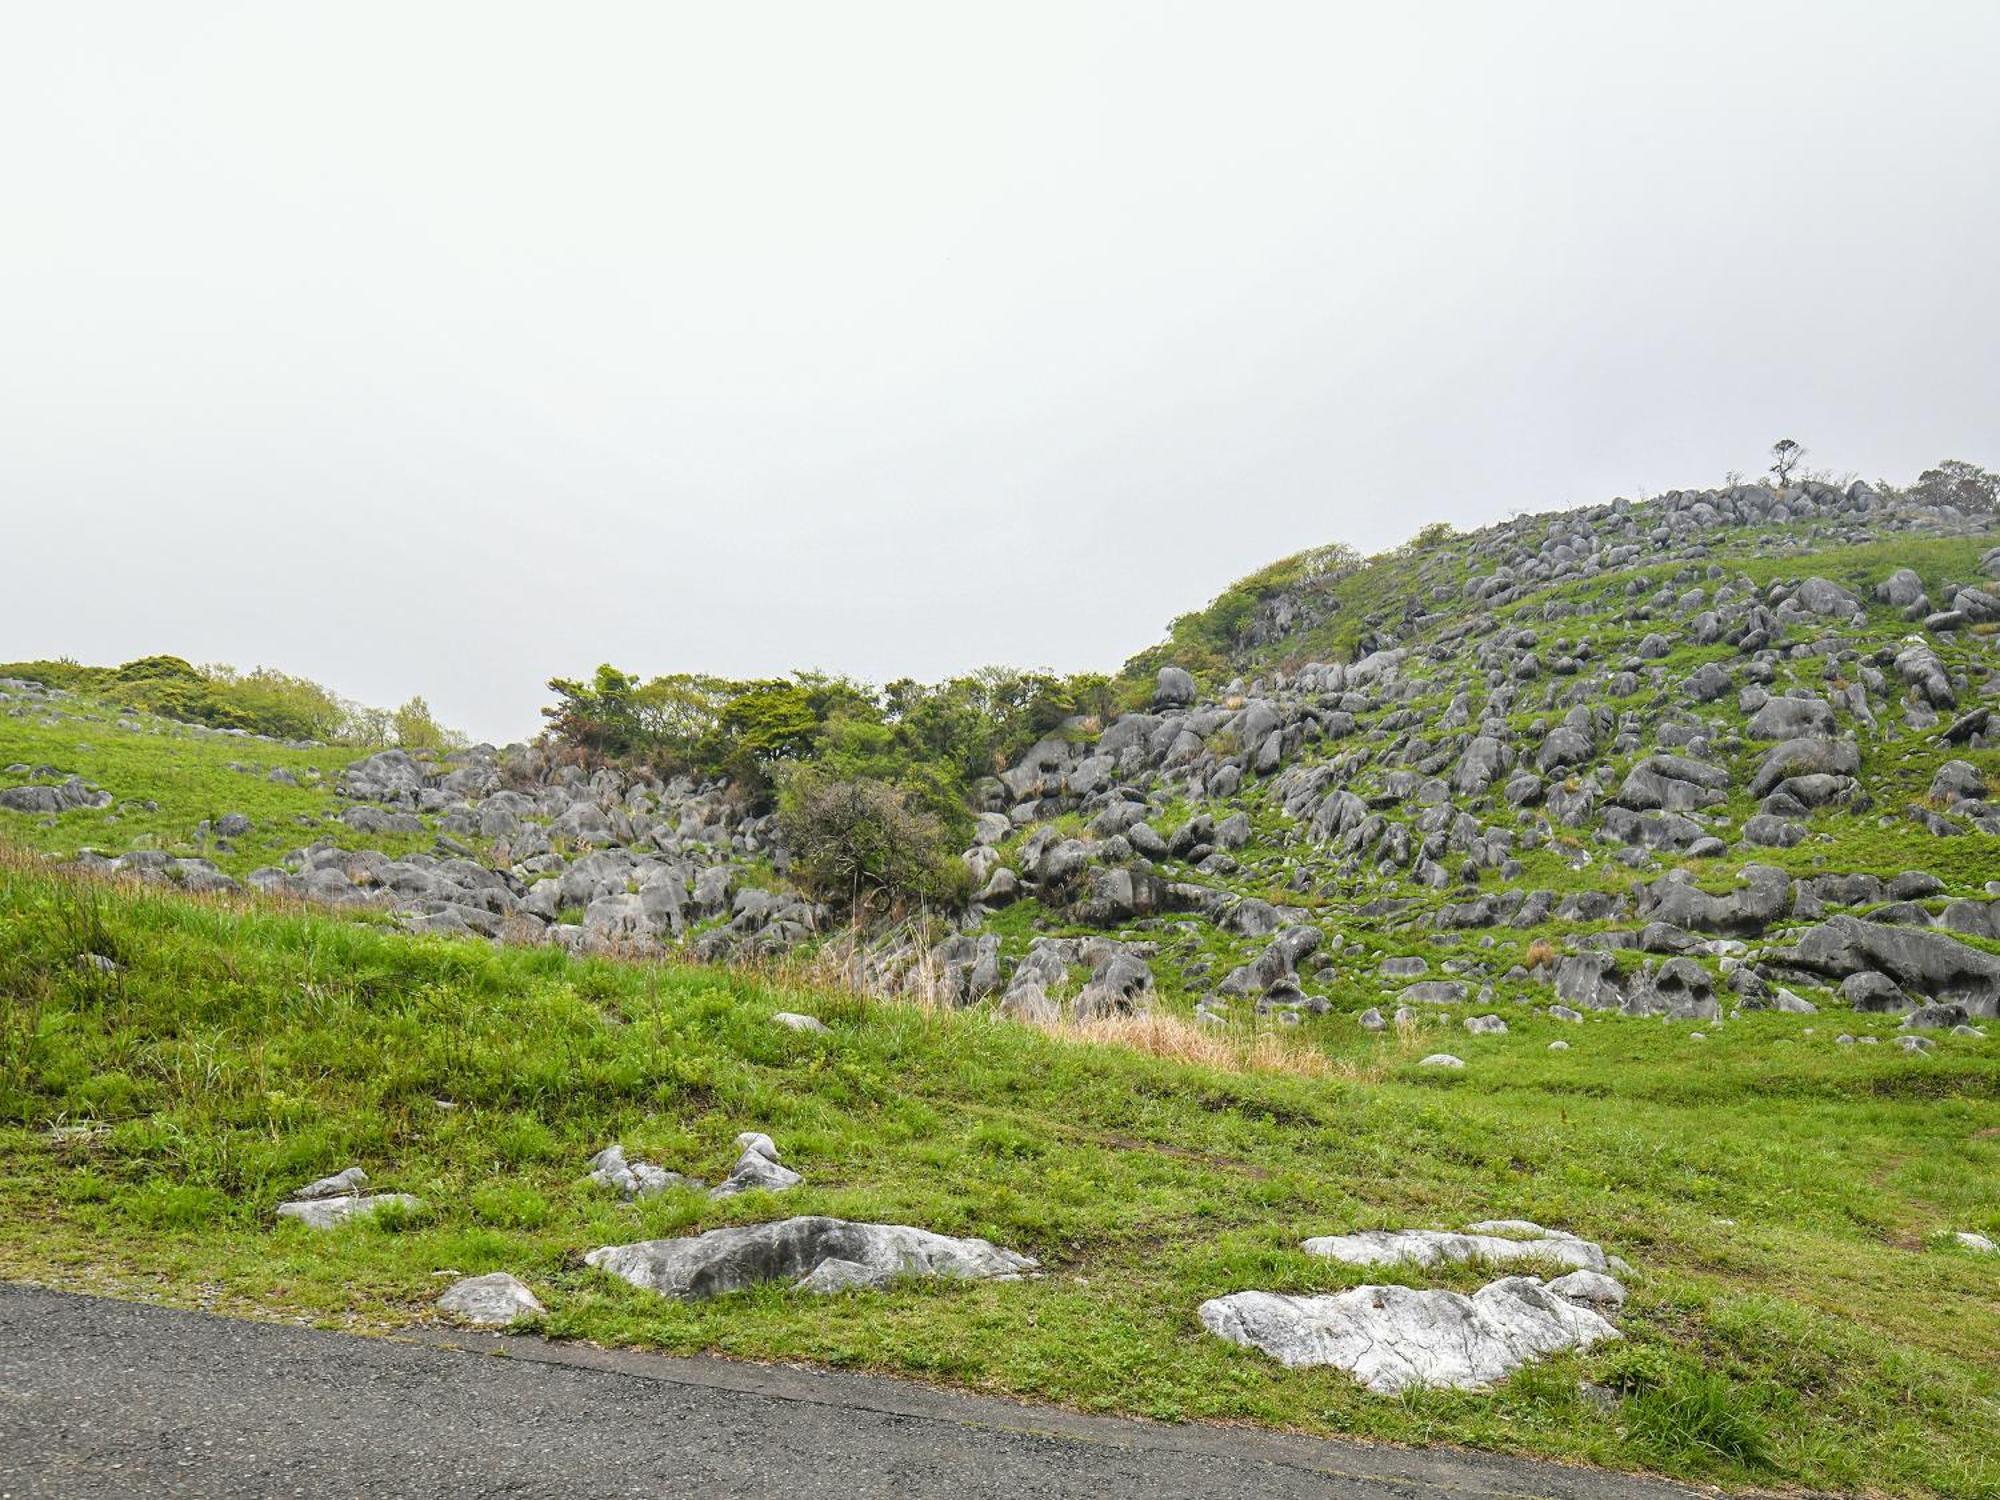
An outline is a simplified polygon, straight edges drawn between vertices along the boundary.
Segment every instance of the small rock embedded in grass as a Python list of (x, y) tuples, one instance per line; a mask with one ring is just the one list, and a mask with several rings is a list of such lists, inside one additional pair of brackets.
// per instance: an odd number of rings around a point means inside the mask
[(1548, 1050), (1553, 1051), (1564, 1051), (1569, 1050), (1570, 1045), (1566, 1040), (1558, 1039), (1548, 1044)]
[(752, 1190), (784, 1191), (803, 1182), (801, 1175), (779, 1163), (777, 1149), (769, 1136), (761, 1133), (745, 1132), (736, 1137), (741, 1156), (727, 1179), (709, 1192), (712, 1199), (721, 1199)]
[(386, 1206), (415, 1212), (422, 1205), (419, 1199), (404, 1193), (367, 1194), (366, 1190), (369, 1180), (364, 1170), (356, 1166), (306, 1185), (290, 1200), (278, 1205), (278, 1217), (293, 1219), (315, 1229), (335, 1228), (353, 1219), (370, 1216)]
[(1600, 1244), (1560, 1231), (1548, 1231), (1528, 1220), (1483, 1221), (1462, 1234), (1428, 1230), (1367, 1230), (1345, 1235), (1308, 1238), (1300, 1246), (1307, 1253), (1354, 1265), (1373, 1266), (1405, 1264), (1423, 1266), (1476, 1261), (1497, 1265), (1529, 1261), (1548, 1261), (1578, 1270), (1602, 1272), (1609, 1264)]
[(699, 1182), (645, 1161), (628, 1162), (621, 1146), (614, 1144), (590, 1158), (588, 1180), (616, 1190), (628, 1201), (658, 1194), (676, 1186), (698, 1189), (702, 1186)]
[(1954, 1242), (1961, 1247), (1982, 1254), (2000, 1254), (2000, 1245), (1986, 1235), (1972, 1231), (1959, 1231), (1954, 1234)]
[(770, 1018), (776, 1024), (794, 1031), (818, 1034), (828, 1034), (830, 1029), (815, 1017), (799, 1013), (789, 1012), (777, 1012)]
[(546, 1309), (527, 1286), (509, 1273), (496, 1272), (458, 1280), (440, 1296), (436, 1304), (439, 1311), (467, 1323), (486, 1326), (505, 1326), (525, 1317), (542, 1314)]
[(1450, 1054), (1440, 1053), (1429, 1055), (1420, 1060), (1419, 1066), (1450, 1069), (1463, 1069), (1466, 1065), (1462, 1059)]
[(1506, 1034), (1508, 1030), (1506, 1022), (1495, 1013), (1482, 1016), (1467, 1017), (1462, 1024), (1466, 1031), (1475, 1035), (1493, 1035)]

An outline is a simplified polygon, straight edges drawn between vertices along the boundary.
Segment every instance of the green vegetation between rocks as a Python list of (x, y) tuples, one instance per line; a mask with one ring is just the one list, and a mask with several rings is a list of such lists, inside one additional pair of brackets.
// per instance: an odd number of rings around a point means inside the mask
[[(92, 883), (14, 856), (0, 877), (0, 1274), (374, 1330), (424, 1317), (449, 1274), (513, 1270), (538, 1290), (554, 1336), (896, 1372), (1103, 1410), (1463, 1444), (1743, 1483), (1970, 1497), (1999, 1494), (2000, 1262), (1951, 1247), (1947, 1230), (2000, 1231), (2000, 1042), (1969, 1042), (1915, 1068), (1895, 1048), (1823, 1046), (1831, 1018), (1749, 1015), (1703, 1043), (1665, 1025), (1520, 1019), (1507, 1036), (1455, 1037), (1464, 1073), (1419, 1070), (1416, 1034), (1370, 1036), (1335, 1016), (1311, 1033), (1321, 1069), (1248, 1072), (1059, 1039), (979, 1013), (938, 1014), (706, 968), (637, 965), (387, 933), (333, 918)], [(1204, 1335), (1194, 1313), (1202, 1299), (1239, 1289), (1332, 1290), (1368, 1276), (1297, 1251), (1304, 1235), (1520, 1215), (1597, 1238), (1638, 1267), (1620, 1341), (1522, 1370), (1495, 1392), (1370, 1397), (1338, 1370), (1291, 1371)], [(814, 1211), (981, 1235), (1042, 1260), (1038, 1281), (808, 1297), (774, 1289), (686, 1307), (626, 1287), (580, 1265), (593, 1246)], [(586, 1158), (607, 1143), (713, 1182), (742, 1128), (770, 1131), (805, 1185), (718, 1203), (681, 1191), (627, 1206), (583, 1181)], [(424, 1208), (321, 1234), (272, 1219), (290, 1189), (352, 1163)], [(778, 1009), (816, 1013), (832, 1032), (802, 1036), (771, 1024)], [(1485, 1276), (1462, 1266), (1429, 1281), (1469, 1289)]]

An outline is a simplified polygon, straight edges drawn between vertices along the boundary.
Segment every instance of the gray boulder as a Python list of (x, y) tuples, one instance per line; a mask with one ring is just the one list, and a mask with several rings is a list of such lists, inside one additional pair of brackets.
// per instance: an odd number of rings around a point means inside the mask
[(1752, 779), (1750, 790), (1752, 797), (1762, 797), (1787, 778), (1819, 774), (1853, 777), (1860, 770), (1860, 753), (1851, 741), (1816, 738), (1788, 739), (1774, 747), (1760, 764)]
[[(645, 1289), (682, 1300), (701, 1299), (779, 1281), (807, 1290), (822, 1291), (857, 1285), (882, 1285), (903, 1277), (1015, 1280), (1039, 1270), (1037, 1261), (976, 1238), (954, 1238), (907, 1226), (861, 1223), (817, 1216), (803, 1216), (766, 1224), (723, 1228), (687, 1238), (645, 1241), (596, 1249), (585, 1255), (586, 1263)], [(832, 1272), (818, 1274), (827, 1262), (838, 1263)]]
[(1157, 676), (1153, 704), (1155, 710), (1191, 707), (1196, 700), (1197, 692), (1192, 675), (1180, 667), (1168, 666), (1160, 669)]
[(1838, 915), (1802, 934), (1788, 958), (1798, 966), (1839, 980), (1868, 971), (1881, 971), (1905, 991), (1938, 1000), (1958, 1001), (1974, 1016), (1993, 1019), (2000, 996), (2000, 958), (1932, 930), (1883, 924)]
[(1835, 728), (1833, 712), (1827, 703), (1816, 697), (1772, 697), (1750, 718), (1745, 731), (1752, 738), (1767, 740), (1784, 740), (1831, 736)]

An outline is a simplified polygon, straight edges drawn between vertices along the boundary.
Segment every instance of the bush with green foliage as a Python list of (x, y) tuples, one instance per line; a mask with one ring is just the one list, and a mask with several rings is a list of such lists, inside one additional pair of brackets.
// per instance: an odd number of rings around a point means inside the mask
[(917, 807), (897, 787), (872, 778), (837, 778), (811, 766), (796, 766), (785, 774), (777, 803), (781, 829), (792, 858), (792, 875), (804, 890), (860, 919), (912, 903), (961, 906), (971, 895), (966, 867), (953, 856), (941, 820)]
[(773, 793), (786, 767), (811, 766), (838, 778), (865, 778), (892, 784), (922, 808), (954, 827), (965, 823), (973, 785), (1004, 768), (1036, 741), (1074, 717), (1106, 719), (1141, 700), (1137, 693), (1101, 673), (1066, 676), (993, 668), (929, 685), (902, 678), (881, 689), (843, 677), (801, 671), (788, 678), (739, 681), (693, 674), (676, 674), (644, 680), (605, 664), (589, 680), (556, 678), (548, 683), (558, 702), (542, 710), (554, 738), (595, 758), (643, 762), (662, 774), (726, 777), (759, 797)]

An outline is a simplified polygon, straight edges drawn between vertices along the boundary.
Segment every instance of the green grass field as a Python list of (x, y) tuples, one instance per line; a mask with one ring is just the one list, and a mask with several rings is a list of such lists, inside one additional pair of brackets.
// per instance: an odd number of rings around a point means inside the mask
[[(8, 765), (48, 766), (110, 792), (118, 800), (110, 807), (34, 817), (6, 812), (5, 837), (18, 846), (63, 857), (89, 846), (113, 853), (146, 848), (206, 857), (237, 879), (331, 833), (348, 848), (377, 848), (394, 855), (431, 848), (434, 834), (362, 834), (332, 820), (343, 806), (331, 790), (340, 769), (367, 752), (333, 745), (299, 750), (265, 739), (203, 733), (185, 725), (78, 696), (62, 700), (59, 716), (0, 718), (0, 787), (25, 784), (31, 777), (3, 770)], [(198, 827), (233, 811), (250, 817), (253, 829), (225, 849), (196, 840)], [(274, 770), (290, 774), (293, 783), (269, 779)]]
[[(1309, 1028), (1312, 1067), (1260, 1072), (1059, 1039), (978, 1013), (941, 1015), (691, 966), (650, 967), (398, 935), (329, 917), (76, 880), (15, 854), (0, 870), (0, 1275), (375, 1331), (424, 1318), (448, 1274), (510, 1269), (537, 1288), (556, 1337), (884, 1371), (1099, 1410), (1493, 1448), (1740, 1483), (1972, 1497), (2000, 1495), (2000, 1263), (1941, 1243), (1950, 1229), (2000, 1229), (2000, 1039), (1944, 1038), (1932, 1058), (1831, 1041), (1837, 1030), (1891, 1034), (1884, 1017), (1751, 1015), (1698, 1042), (1686, 1026), (1601, 1018), (1578, 1027), (1511, 1015), (1509, 1036), (1367, 1034), (1339, 1015)], [(1339, 1371), (1293, 1371), (1204, 1335), (1195, 1307), (1227, 1290), (1331, 1290), (1367, 1276), (1297, 1251), (1302, 1236), (1367, 1227), (1450, 1226), (1519, 1215), (1595, 1237), (1639, 1268), (1621, 1342), (1524, 1369), (1495, 1392), (1368, 1396)], [(808, 1298), (773, 1289), (685, 1307), (630, 1289), (580, 1265), (595, 1245), (802, 1212), (891, 1220), (988, 1237), (1044, 1261), (1041, 1280)], [(746, 1128), (769, 1130), (807, 1183), (783, 1198), (670, 1195), (628, 1207), (582, 1181), (586, 1158), (605, 1143), (714, 1181)], [(272, 1218), (288, 1189), (351, 1163), (426, 1202), (423, 1211), (319, 1235)], [(780, 1008), (815, 1012), (833, 1034), (796, 1035), (769, 1022)], [(1442, 1045), (1469, 1061), (1458, 1075), (1419, 1070), (1413, 1059)], [(1458, 1267), (1432, 1284), (1477, 1285), (1478, 1270)], [(114, 959), (115, 974), (78, 963), (87, 952)]]

